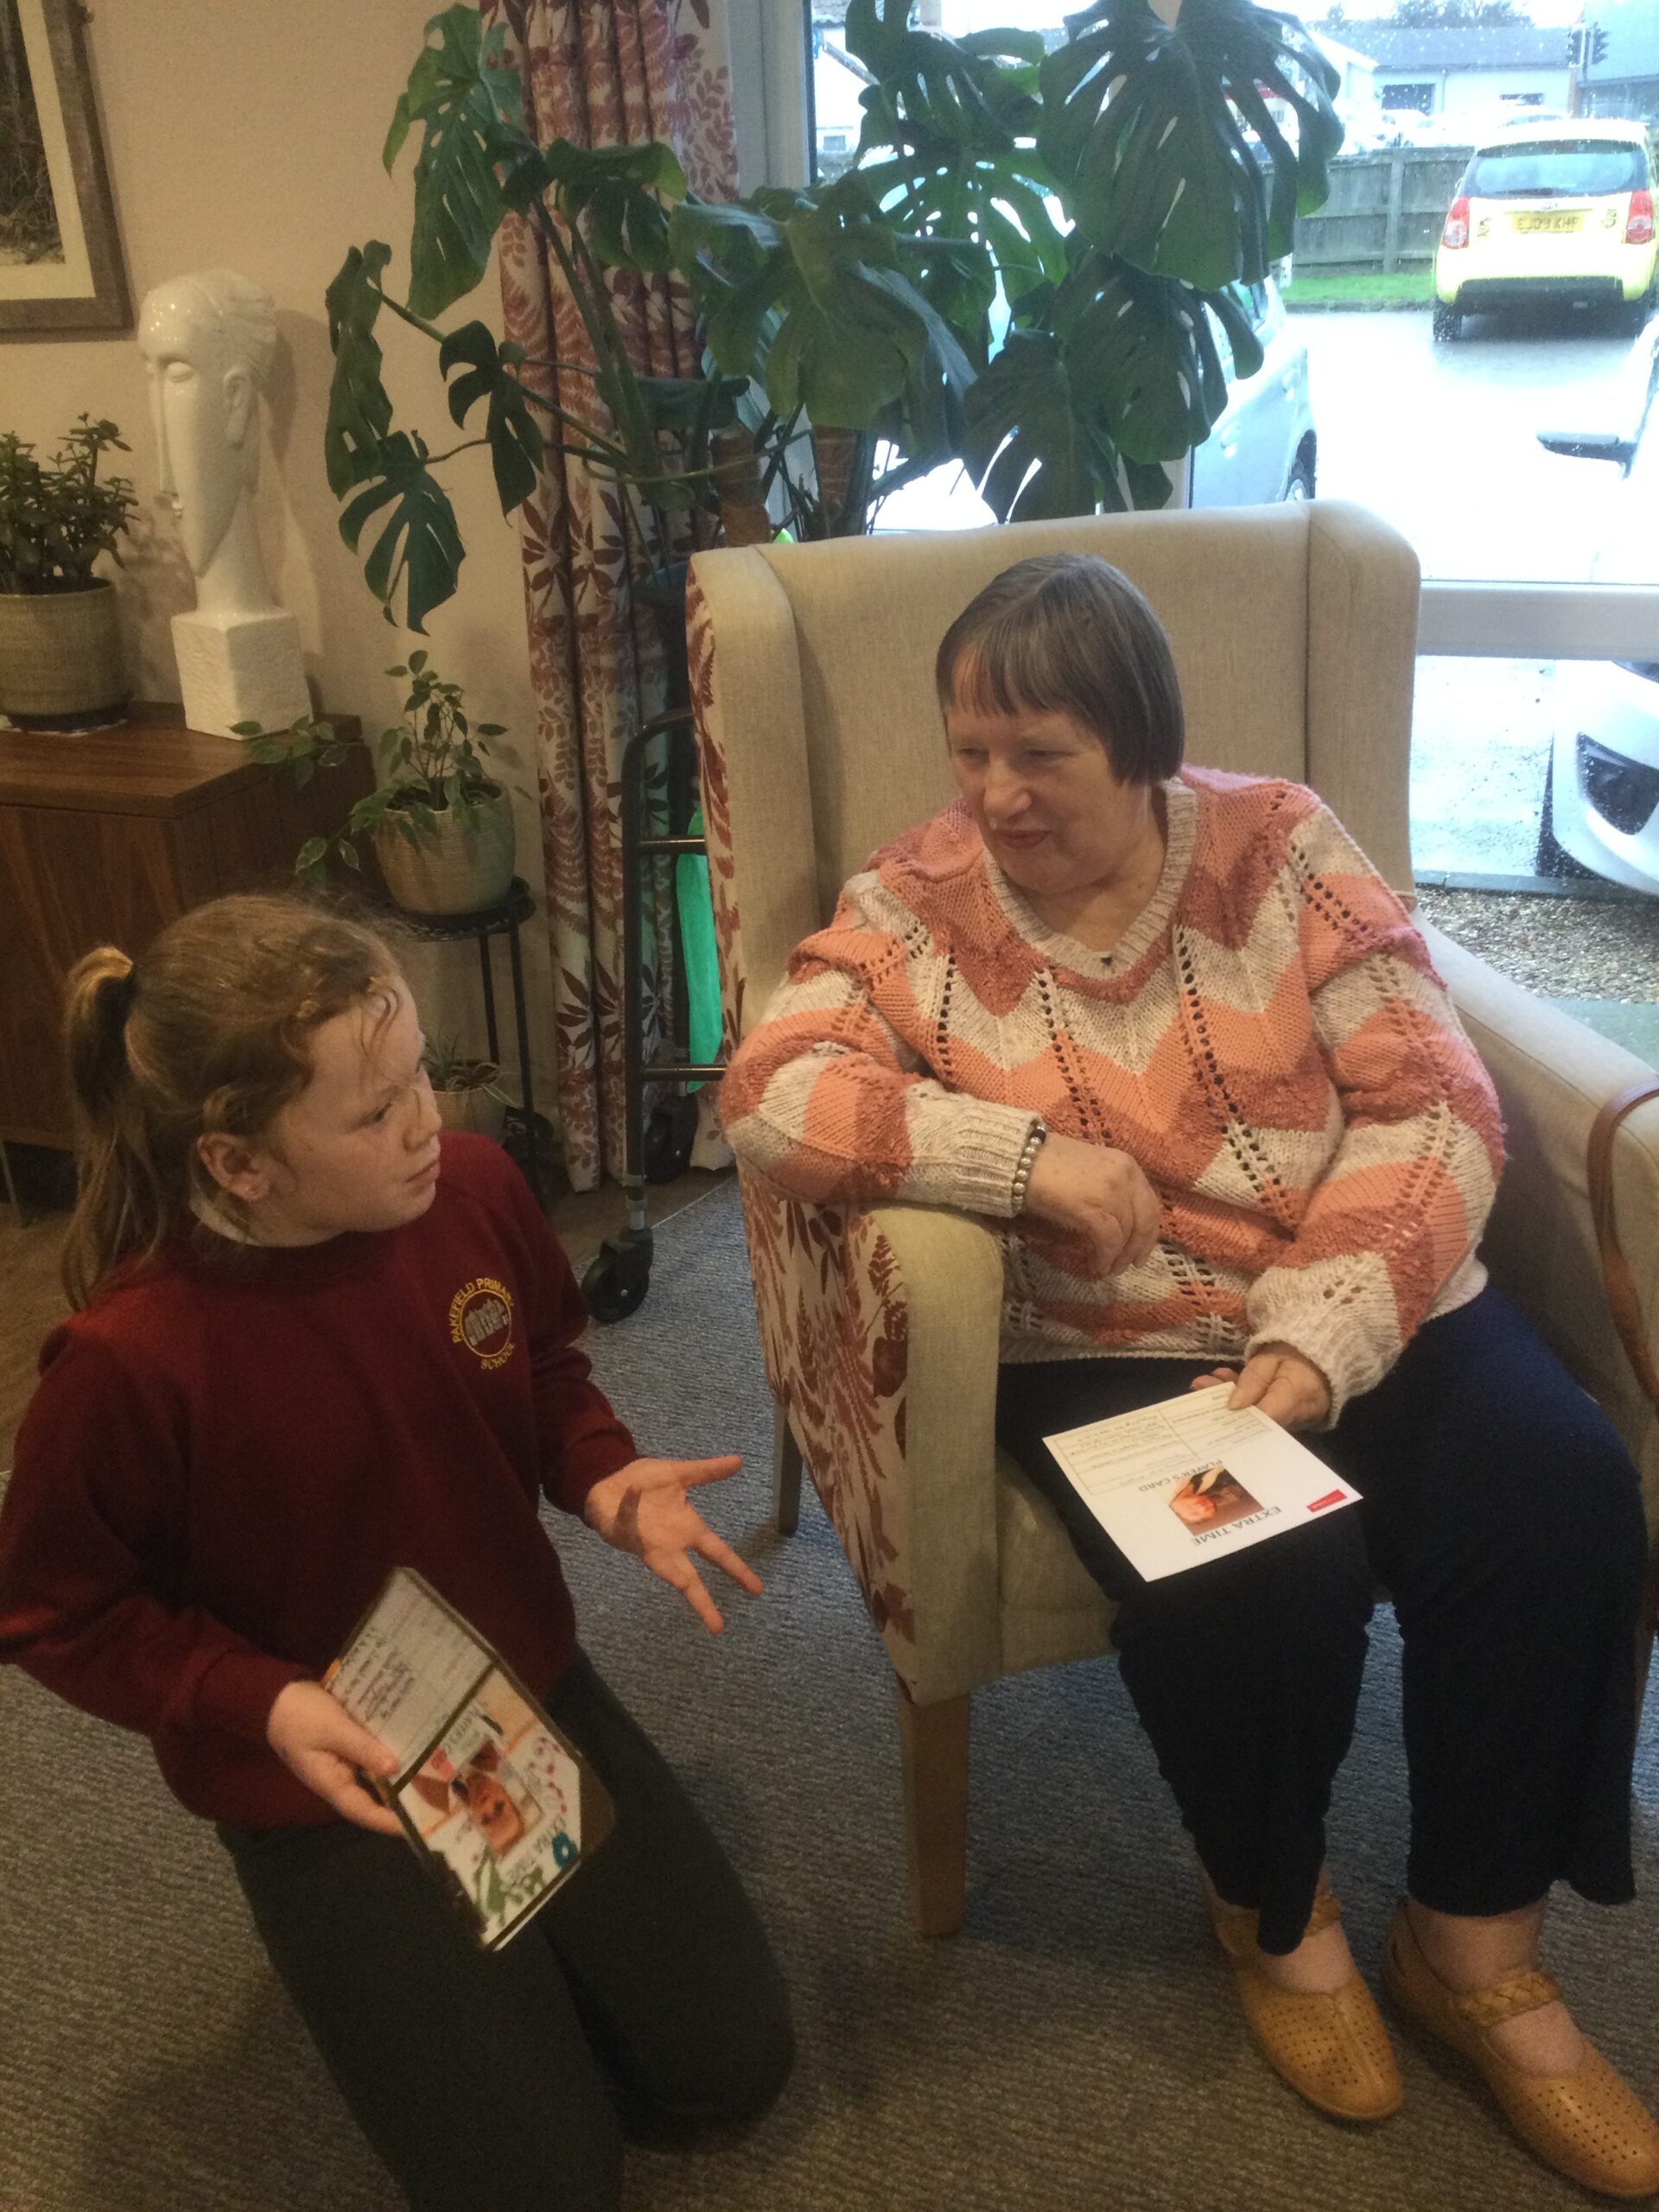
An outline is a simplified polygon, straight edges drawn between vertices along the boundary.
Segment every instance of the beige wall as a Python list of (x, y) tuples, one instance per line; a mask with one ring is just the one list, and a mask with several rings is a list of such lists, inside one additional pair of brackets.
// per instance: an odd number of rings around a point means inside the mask
[[(267, 402), (257, 516), (276, 595), (298, 616), (314, 701), (378, 729), (396, 716), (397, 689), (382, 672), (419, 641), (388, 626), (342, 540), (323, 469), (321, 442), (330, 363), (322, 295), (349, 245), (379, 236), (393, 245), (392, 289), (406, 276), (413, 144), (391, 179), (379, 162), (385, 131), (436, 0), (104, 0), (86, 32), (134, 306), (157, 281), (197, 268), (227, 264), (264, 285), (276, 297), (283, 343)], [(81, 410), (117, 420), (133, 448), (124, 467), (141, 493), (136, 549), (120, 580), (130, 668), (141, 696), (177, 698), (167, 619), (192, 603), (191, 581), (169, 518), (159, 508), (143, 373), (131, 334), (48, 340), (0, 339), (0, 423), (48, 448)], [(506, 723), (528, 784), (533, 723), (516, 531), (496, 505), (486, 454), (471, 452), (444, 472), (468, 550), (458, 596), (429, 620), (429, 647), (443, 671), (466, 684), (476, 718)], [(386, 315), (379, 327), (399, 422), (420, 428), (438, 451), (454, 440), (431, 345)], [(475, 957), (461, 946), (418, 963), (430, 1029), (450, 1028), (482, 1048)], [(539, 922), (528, 933), (539, 1103), (550, 1100), (544, 949)], [(519, 802), (519, 869), (540, 893), (542, 873), (533, 809)], [(461, 311), (499, 326), (499, 294), (492, 275)]]

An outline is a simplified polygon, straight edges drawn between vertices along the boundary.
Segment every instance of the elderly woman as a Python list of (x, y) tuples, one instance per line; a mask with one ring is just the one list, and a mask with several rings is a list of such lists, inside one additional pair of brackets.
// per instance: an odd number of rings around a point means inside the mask
[[(1496, 1099), (1403, 907), (1316, 796), (1295, 785), (1182, 766), (1183, 715), (1166, 639), (1141, 594), (1099, 559), (1059, 554), (1007, 569), (960, 615), (940, 645), (936, 675), (958, 800), (876, 855), (845, 887), (832, 924), (798, 948), (786, 982), (731, 1065), (721, 1103), (729, 1141), (750, 1170), (810, 1200), (894, 1199), (957, 1208), (1005, 1224), (999, 1438), (1051, 1500), (1084, 1563), (1114, 1601), (1122, 1676), (1195, 1844), (1207, 1909), (1267, 2058), (1314, 2106), (1350, 2120), (1385, 2118), (1402, 2095), (1393, 2053), (1323, 1878), (1328, 1794), (1351, 1736), (1376, 1581), (1391, 1592), (1402, 1630), (1413, 1821), (1406, 1895), (1388, 1934), (1383, 1979), (1414, 2023), (1471, 2060), (1533, 2151), (1587, 2187), (1628, 2196), (1659, 2190), (1659, 2126), (1574, 2024), (1536, 1957), (1548, 1891), (1560, 1878), (1602, 1904), (1629, 1900), (1634, 1637), (1645, 1541), (1636, 1473), (1605, 1419), (1487, 1281), (1475, 1252), (1503, 1160)], [(1308, 1441), (1362, 1493), (1362, 1505), (1174, 1576), (1144, 1582), (1075, 1497), (1043, 1438), (1219, 1379)]]

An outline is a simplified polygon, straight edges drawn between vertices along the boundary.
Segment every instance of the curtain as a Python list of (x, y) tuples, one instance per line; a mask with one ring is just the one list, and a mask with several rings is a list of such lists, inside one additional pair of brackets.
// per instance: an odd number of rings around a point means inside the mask
[[(616, 488), (578, 461), (550, 451), (539, 486), (521, 512), (523, 564), (536, 718), (534, 748), (547, 892), (556, 1096), (566, 1170), (574, 1188), (588, 1189), (622, 1166), (624, 1117), (623, 926), (619, 778), (627, 735), (663, 705), (664, 664), (657, 616), (630, 594), (630, 523)], [(526, 118), (541, 143), (556, 137), (594, 147), (658, 138), (674, 147), (693, 191), (711, 200), (735, 195), (736, 162), (722, 0), (482, 0), (485, 26), (501, 22), (523, 83)], [(592, 385), (576, 372), (594, 356), (559, 270), (527, 222), (510, 217), (500, 238), (505, 328), (535, 359), (573, 365), (536, 373), (550, 398), (593, 420)], [(622, 329), (636, 368), (657, 375), (694, 376), (700, 366), (688, 301), (674, 279), (613, 278)], [(647, 953), (646, 1051), (655, 1052), (666, 1012), (665, 917), (659, 917)]]

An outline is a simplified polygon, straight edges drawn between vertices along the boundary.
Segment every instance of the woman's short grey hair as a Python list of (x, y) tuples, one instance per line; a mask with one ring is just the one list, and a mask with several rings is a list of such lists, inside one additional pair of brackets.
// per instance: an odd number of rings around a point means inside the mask
[(1056, 712), (1068, 715), (1101, 740), (1119, 782), (1150, 785), (1176, 773), (1184, 753), (1184, 715), (1173, 659), (1165, 630), (1146, 599), (1120, 571), (1096, 556), (1065, 552), (1028, 558), (1002, 572), (974, 599), (946, 631), (936, 659), (936, 687), (945, 715), (954, 707), (1000, 713)]

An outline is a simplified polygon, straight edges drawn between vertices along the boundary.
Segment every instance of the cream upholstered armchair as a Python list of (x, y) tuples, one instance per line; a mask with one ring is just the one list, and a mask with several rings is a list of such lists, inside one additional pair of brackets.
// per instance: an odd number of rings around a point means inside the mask
[[(1168, 629), (1187, 707), (1188, 757), (1206, 766), (1287, 777), (1316, 788), (1397, 889), (1410, 893), (1408, 771), (1418, 592), (1415, 556), (1401, 537), (1361, 509), (1317, 503), (1258, 511), (1095, 518), (944, 536), (898, 536), (699, 554), (692, 566), (689, 626), (728, 1051), (760, 1014), (794, 945), (830, 917), (839, 887), (877, 848), (951, 795), (931, 672), (937, 642), (953, 616), (990, 577), (1021, 557), (1067, 547), (1101, 554), (1142, 588)], [(851, 1565), (896, 1675), (914, 1909), (925, 1932), (949, 1933), (963, 1910), (969, 1696), (1001, 1675), (1109, 1649), (1110, 1608), (1074, 1557), (1056, 1516), (994, 1442), (1001, 1267), (992, 1235), (975, 1220), (925, 1207), (816, 1207), (743, 1175), (741, 1197), (768, 1380), (778, 1411), (779, 1522), (792, 1529), (803, 1457)], [(1586, 1192), (1586, 1141), (1599, 1108), (1648, 1071), (1430, 930), (1435, 958), (1502, 1096), (1511, 1155), (1484, 1249), (1495, 1277), (1611, 1414), (1642, 1468), (1651, 1525), (1659, 1525), (1659, 1424), (1611, 1325)], [(1659, 1315), (1659, 1103), (1628, 1118), (1613, 1145), (1613, 1193), (1642, 1314)]]

